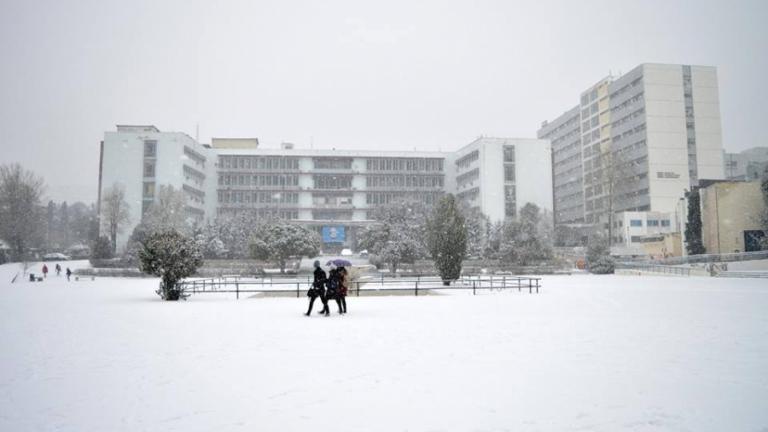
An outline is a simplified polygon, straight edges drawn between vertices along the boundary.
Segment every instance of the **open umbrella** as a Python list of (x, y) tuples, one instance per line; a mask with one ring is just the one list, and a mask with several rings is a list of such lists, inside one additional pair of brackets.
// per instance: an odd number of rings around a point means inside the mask
[(338, 258), (328, 261), (326, 264), (327, 266), (334, 265), (337, 267), (349, 267), (352, 265), (350, 261), (343, 259)]

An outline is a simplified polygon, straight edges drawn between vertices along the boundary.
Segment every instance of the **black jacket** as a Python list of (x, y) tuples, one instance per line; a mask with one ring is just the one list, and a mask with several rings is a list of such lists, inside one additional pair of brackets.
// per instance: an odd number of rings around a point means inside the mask
[(326, 273), (322, 268), (318, 267), (314, 271), (314, 280), (313, 287), (318, 290), (324, 291), (326, 279)]

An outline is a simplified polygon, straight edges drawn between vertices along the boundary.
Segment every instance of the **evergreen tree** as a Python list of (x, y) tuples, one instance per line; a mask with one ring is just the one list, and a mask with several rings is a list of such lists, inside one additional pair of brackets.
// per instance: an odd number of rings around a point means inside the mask
[(278, 221), (271, 223), (266, 223), (258, 226), (250, 241), (251, 256), (256, 259), (273, 261), (279, 266), (281, 273), (285, 272), (286, 261), (291, 257), (314, 257), (319, 254), (320, 246), (320, 240), (317, 234), (301, 226)]
[(706, 253), (702, 237), (702, 228), (699, 187), (694, 187), (691, 191), (686, 193), (688, 204), (687, 222), (685, 228), (686, 248), (689, 255), (696, 255)]
[(169, 230), (150, 234), (139, 254), (140, 266), (141, 271), (161, 278), (161, 284), (157, 292), (163, 300), (177, 300), (184, 297), (183, 291), (178, 285), (179, 281), (194, 274), (197, 269), (204, 263), (202, 254), (193, 239), (187, 237), (175, 230)]
[(91, 250), (91, 259), (97, 260), (102, 259), (111, 259), (113, 256), (113, 248), (110, 241), (108, 237), (104, 236), (100, 236), (94, 243)]
[(62, 241), (62, 247), (70, 247), (70, 229), (69, 210), (68, 205), (66, 201), (61, 204), (59, 211), (59, 231), (60, 237)]
[(592, 236), (588, 239), (587, 252), (587, 269), (594, 274), (609, 274), (614, 272), (615, 266), (614, 260), (610, 255), (610, 248), (607, 239), (601, 235), (597, 234)]
[(453, 194), (448, 194), (440, 200), (427, 224), (427, 245), (438, 272), (446, 285), (450, 285), (450, 280), (454, 280), (459, 278), (463, 261), (467, 251), (467, 244), (465, 220), (458, 208)]

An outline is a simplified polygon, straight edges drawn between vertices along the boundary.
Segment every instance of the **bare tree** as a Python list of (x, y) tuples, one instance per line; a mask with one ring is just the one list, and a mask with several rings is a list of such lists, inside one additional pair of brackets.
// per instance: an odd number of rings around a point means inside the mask
[(190, 231), (190, 225), (187, 221), (186, 210), (186, 198), (183, 191), (175, 188), (171, 185), (161, 185), (158, 189), (153, 203), (142, 217), (142, 223), (146, 225), (151, 232), (173, 229), (185, 234)]
[(614, 236), (614, 224), (615, 214), (621, 207), (622, 195), (627, 192), (626, 186), (631, 185), (635, 177), (635, 165), (627, 156), (625, 151), (618, 150), (604, 153), (601, 157), (601, 161), (602, 169), (599, 174), (600, 186), (605, 193), (604, 201), (604, 213), (601, 219), (606, 221), (606, 229), (609, 246), (613, 244)]
[(0, 237), (8, 243), (16, 260), (22, 260), (30, 244), (45, 234), (42, 221), (42, 210), (40, 204), (41, 197), (45, 188), (43, 179), (37, 176), (33, 172), (25, 170), (20, 164), (0, 165), (0, 222)]
[(125, 198), (125, 191), (124, 186), (118, 183), (114, 183), (111, 187), (106, 190), (102, 199), (101, 212), (102, 224), (107, 231), (112, 245), (113, 251), (116, 252), (116, 245), (117, 235), (124, 231), (124, 225), (130, 222), (130, 207)]

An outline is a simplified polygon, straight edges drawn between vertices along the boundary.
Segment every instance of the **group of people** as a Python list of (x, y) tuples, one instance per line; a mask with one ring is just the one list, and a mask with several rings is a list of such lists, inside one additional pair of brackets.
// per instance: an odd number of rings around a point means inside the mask
[[(49, 271), (48, 266), (44, 263), (42, 267), (42, 269), (43, 277), (46, 278)], [(62, 268), (59, 263), (56, 263), (55, 267), (56, 275), (60, 276), (62, 269)], [(69, 281), (72, 273), (70, 269), (67, 266), (66, 271), (66, 276), (68, 281)]]
[(339, 267), (332, 265), (328, 274), (322, 269), (319, 261), (314, 261), (314, 281), (306, 296), (310, 297), (309, 307), (305, 315), (310, 317), (315, 300), (319, 298), (324, 308), (318, 312), (327, 316), (330, 315), (328, 303), (331, 300), (336, 300), (339, 315), (347, 312), (346, 300), (349, 284), (349, 276), (346, 269), (343, 266)]

